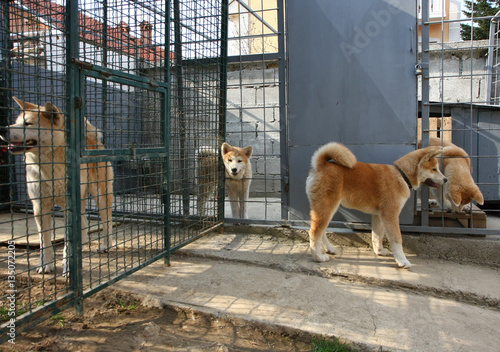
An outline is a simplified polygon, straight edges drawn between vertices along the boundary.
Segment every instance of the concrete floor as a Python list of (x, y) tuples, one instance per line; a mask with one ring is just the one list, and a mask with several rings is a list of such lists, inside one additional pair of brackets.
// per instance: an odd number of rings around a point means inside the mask
[[(407, 254), (413, 265), (409, 270), (398, 269), (392, 257), (378, 257), (366, 246), (341, 245), (339, 255), (333, 256), (329, 262), (317, 263), (312, 260), (305, 239), (294, 235), (292, 229), (288, 235), (254, 233), (242, 234), (231, 230), (223, 234), (210, 234), (173, 254), (170, 268), (156, 262), (114, 285), (136, 296), (146, 304), (160, 307), (165, 305), (188, 309), (216, 316), (232, 317), (257, 323), (270, 329), (318, 334), (340, 338), (351, 342), (363, 351), (441, 351), (496, 352), (500, 343), (498, 328), (500, 324), (500, 267), (460, 262), (461, 253), (476, 244), (473, 239), (462, 239), (454, 244), (455, 252), (444, 259)], [(500, 243), (486, 245), (498, 254)], [(435, 245), (423, 240), (420, 250)]]

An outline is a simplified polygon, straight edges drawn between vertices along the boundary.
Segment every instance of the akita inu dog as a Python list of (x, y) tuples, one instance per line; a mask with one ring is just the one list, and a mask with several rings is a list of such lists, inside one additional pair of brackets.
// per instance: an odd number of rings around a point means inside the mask
[(242, 148), (232, 146), (227, 143), (223, 143), (221, 147), (222, 156), (225, 168), (225, 181), (227, 192), (230, 202), (233, 217), (242, 219), (247, 218), (247, 203), (249, 196), (249, 191), (252, 178), (252, 168), (250, 160), (253, 152), (253, 147), (249, 146)]
[[(459, 212), (463, 211), (464, 207), (474, 201), (481, 205), (484, 203), (484, 196), (475, 182), (471, 174), (471, 162), (467, 153), (461, 148), (449, 141), (433, 137), (429, 137), (429, 146), (443, 146), (443, 152), (442, 171), (449, 181), (444, 185), (432, 190), (434, 197), (442, 208)], [(421, 146), (421, 142), (419, 142), (419, 147)]]
[[(225, 169), (225, 182), (227, 193), (229, 198), (233, 217), (238, 218), (247, 218), (247, 204), (252, 175), (252, 168), (250, 160), (254, 148), (250, 146), (243, 148), (232, 146), (227, 143), (223, 143), (221, 147), (221, 153)], [(196, 176), (198, 187), (198, 210), (200, 215), (207, 216), (207, 203), (209, 199), (213, 197), (216, 190), (216, 175), (215, 168), (219, 157), (217, 152), (209, 147), (203, 146), (197, 149), (196, 158)]]
[[(219, 156), (217, 150), (208, 146), (200, 146), (196, 152), (195, 158), (196, 166), (196, 182), (198, 187), (198, 191), (197, 195), (198, 199), (197, 203), (198, 209), (199, 216), (216, 216), (215, 195), (217, 188), (217, 175)], [(214, 201), (212, 206), (207, 208), (207, 202), (210, 200)]]
[(336, 254), (338, 249), (329, 242), (325, 232), (330, 221), (340, 205), (349, 208), (358, 210), (372, 215), (372, 244), (374, 252), (378, 255), (388, 255), (389, 251), (383, 247), (383, 239), (385, 234), (390, 243), (394, 258), (400, 267), (408, 268), (412, 265), (407, 259), (403, 251), (401, 234), (399, 224), (399, 215), (404, 205), (410, 196), (412, 189), (416, 189), (422, 184), (432, 187), (438, 187), (447, 181), (445, 176), (440, 172), (436, 156), (442, 153), (442, 147), (429, 147), (411, 152), (395, 161), (393, 165), (374, 164), (358, 162), (354, 154), (342, 144), (333, 142), (320, 147), (314, 154), (311, 161), (312, 169), (309, 174), (306, 183), (306, 190), (311, 209), (310, 247), (314, 259), (321, 262), (329, 260), (329, 256), (323, 252), (322, 245), (326, 247), (327, 253)]
[[(14, 98), (15, 102), (21, 107), (22, 111), (18, 116), (15, 123), (3, 128), (0, 137), (8, 143), (8, 150), (13, 154), (23, 154), (26, 165), (26, 177), (28, 194), (33, 205), (34, 216), (40, 238), (40, 262), (37, 273), (52, 272), (54, 268), (54, 251), (51, 242), (53, 227), (52, 215), (54, 206), (58, 205), (65, 209), (67, 193), (66, 152), (67, 141), (66, 140), (65, 117), (61, 110), (50, 102), (40, 106)], [(98, 162), (94, 163), (82, 164), (80, 168), (82, 225), (82, 239), (87, 237), (88, 226), (87, 219), (84, 213), (86, 208), (86, 200), (89, 190), (94, 199), (99, 210), (104, 232), (104, 243), (99, 247), (99, 251), (106, 251), (109, 247), (110, 243), (109, 239), (112, 233), (113, 171), (110, 162)], [(105, 149), (100, 140), (102, 136), (101, 132), (86, 120), (85, 125), (85, 144), (88, 149)], [(67, 274), (69, 269), (67, 257), (68, 249), (65, 241), (63, 260), (63, 273)]]

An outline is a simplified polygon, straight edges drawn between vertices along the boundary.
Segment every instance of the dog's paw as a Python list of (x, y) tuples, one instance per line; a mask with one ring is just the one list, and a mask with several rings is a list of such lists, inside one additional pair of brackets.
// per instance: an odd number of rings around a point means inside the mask
[(38, 274), (41, 274), (46, 273), (50, 273), (54, 271), (54, 264), (50, 263), (52, 264), (40, 265), (36, 270)]
[(470, 212), (472, 209), (472, 204), (470, 203), (465, 205), (464, 205), (462, 209), (457, 212)]
[(109, 250), (109, 246), (103, 244), (99, 246), (97, 252), (100, 253), (107, 253)]
[(387, 256), (391, 253), (390, 252), (387, 248), (382, 247), (381, 249), (375, 249), (374, 251), (376, 255), (383, 256)]
[(331, 245), (330, 245), (326, 247), (326, 253), (333, 255), (336, 255), (338, 252), (337, 248), (335, 246)]
[(326, 262), (330, 260), (330, 259), (329, 255), (325, 254), (320, 254), (318, 255), (313, 255), (314, 260), (317, 262)]
[(397, 260), (397, 262), (398, 266), (405, 269), (409, 269), (412, 265), (408, 260), (401, 260), (403, 261)]

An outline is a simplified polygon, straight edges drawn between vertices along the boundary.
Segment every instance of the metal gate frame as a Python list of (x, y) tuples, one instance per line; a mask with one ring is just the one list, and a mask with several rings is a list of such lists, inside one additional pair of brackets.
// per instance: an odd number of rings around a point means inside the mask
[[(227, 223), (235, 222), (250, 225), (255, 224), (273, 226), (287, 226), (306, 227), (310, 224), (306, 221), (290, 220), (288, 212), (290, 207), (289, 192), (289, 152), (287, 128), (291, 113), (288, 108), (286, 88), (288, 84), (287, 67), (288, 54), (285, 50), (286, 34), (285, 27), (285, 10), (284, 1), (277, 1), (279, 17), (279, 52), (271, 54), (264, 53), (260, 55), (240, 55), (240, 57), (230, 57), (231, 62), (243, 64), (264, 59), (274, 59), (279, 60), (279, 69), (280, 81), (286, 82), (280, 85), (280, 100), (281, 178), (281, 220), (264, 218), (254, 219), (226, 219)], [(419, 23), (423, 31), (423, 45), (420, 49), (418, 43), (418, 30), (413, 32), (415, 36), (414, 49), (417, 53), (423, 55), (414, 71), (424, 79), (420, 92), (423, 98), (418, 104), (422, 111), (423, 135), (428, 140), (430, 130), (429, 123), (430, 110), (429, 91), (429, 25), (437, 23), (429, 20), (429, 11), (430, 1), (424, 0), (422, 4), (424, 18)], [(401, 231), (411, 233), (448, 234), (487, 235), (497, 234), (495, 230), (478, 228), (468, 228), (437, 226), (429, 226), (429, 206), (428, 202), (429, 190), (425, 187), (421, 187), (423, 201), (420, 225), (401, 225)], [(348, 225), (353, 231), (370, 229), (370, 225), (361, 223), (353, 227)], [(335, 223), (336, 227), (345, 227), (345, 224)], [(420, 0), (415, 0), (418, 8)], [(247, 38), (242, 35), (241, 41)], [(247, 8), (242, 11), (251, 11)], [(415, 120), (418, 117), (415, 111)], [(415, 206), (415, 214), (417, 210)]]
[[(187, 236), (172, 235), (171, 226), (171, 175), (173, 171), (170, 162), (170, 147), (171, 143), (170, 130), (171, 113), (170, 102), (173, 93), (170, 88), (171, 66), (170, 56), (172, 43), (177, 49), (188, 42), (171, 42), (171, 20), (178, 21), (174, 31), (178, 33), (189, 26), (179, 17), (179, 3), (203, 7), (190, 0), (165, 0), (164, 5), (165, 31), (164, 46), (166, 54), (164, 72), (165, 81), (158, 81), (95, 65), (80, 59), (79, 46), (80, 42), (79, 3), (75, 1), (67, 1), (65, 15), (66, 33), (66, 112), (67, 140), (70, 147), (67, 154), (68, 192), (71, 196), (68, 206), (69, 212), (66, 237), (70, 244), (70, 268), (69, 283), (64, 294), (58, 294), (57, 298), (25, 313), (1, 325), (0, 336), (0, 343), (8, 340), (20, 333), (64, 310), (73, 306), (78, 314), (83, 314), (84, 299), (105, 288), (117, 281), (162, 258), (169, 264), (171, 253), (198, 238), (205, 233), (223, 225), (223, 171), (221, 162), (215, 166), (219, 176), (217, 203), (220, 210), (212, 223), (195, 218), (192, 223), (200, 224), (195, 231), (189, 231)], [(82, 267), (81, 215), (80, 170), (81, 165), (93, 162), (129, 160), (146, 158), (155, 157), (162, 158), (162, 173), (163, 235), (163, 249), (159, 254), (141, 261), (133, 267), (99, 282), (84, 291)], [(85, 82), (87, 77), (132, 86), (159, 93), (163, 96), (161, 104), (163, 113), (161, 132), (163, 145), (158, 148), (134, 148), (99, 150), (87, 150), (84, 145), (85, 93)], [(208, 61), (215, 66), (216, 84), (209, 88), (217, 90), (219, 97), (216, 101), (218, 138), (215, 143), (220, 143), (224, 133), (226, 96), (225, 89), (227, 58), (227, 34), (228, 6), (226, 0), (216, 0), (206, 3), (213, 11), (210, 15), (218, 17), (217, 24), (219, 32), (211, 42), (217, 42), (219, 57), (207, 59), (197, 58), (198, 64), (205, 69)], [(196, 21), (196, 16), (207, 16), (203, 9), (201, 14), (195, 12), (184, 17), (194, 16), (191, 20)], [(6, 2), (2, 2), (2, 13), (7, 14), (9, 9)], [(170, 13), (172, 4), (176, 10), (175, 19), (171, 18)], [(182, 55), (179, 55), (177, 64), (184, 65)], [(207, 28), (202, 28), (194, 33), (198, 35)], [(182, 69), (178, 73), (180, 79), (184, 74)], [(193, 43), (201, 44), (193, 38)], [(181, 39), (175, 35), (175, 40)], [(12, 294), (16, 293), (14, 288)]]
[[(431, 106), (437, 105), (430, 100), (430, 25), (437, 23), (443, 25), (447, 21), (443, 20), (438, 22), (434, 22), (430, 20), (430, 0), (421, 0), (422, 8), (421, 6), (422, 16), (421, 22), (422, 34), (422, 38), (421, 61), (418, 68), (421, 72), (422, 81), (421, 92), (422, 145), (425, 146), (429, 145), (430, 132), (434, 131), (430, 127)], [(429, 202), (429, 189), (422, 186), (421, 191), (422, 206), (421, 211), (421, 225), (411, 226), (401, 226), (402, 232), (413, 232), (435, 234), (479, 235), (499, 235), (498, 230), (482, 228), (466, 228), (439, 226), (429, 226), (429, 213), (430, 209)], [(471, 121), (468, 126), (473, 126)], [(471, 118), (473, 109), (471, 107)], [(491, 75), (487, 77), (491, 80)]]

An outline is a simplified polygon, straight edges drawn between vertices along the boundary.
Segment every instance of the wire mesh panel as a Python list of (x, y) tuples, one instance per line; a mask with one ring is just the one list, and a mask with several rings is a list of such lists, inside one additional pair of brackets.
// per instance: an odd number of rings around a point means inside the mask
[[(62, 0), (1, 2), (0, 41), (0, 112), (1, 132), (0, 171), (1, 205), (0, 220), (1, 246), (0, 259), (2, 340), (8, 337), (5, 333), (11, 331), (15, 334), (71, 305), (76, 305), (81, 310), (84, 298), (150, 263), (163, 257), (207, 231), (222, 224), (222, 179), (218, 149), (224, 131), (225, 73), (227, 10), (222, 1), (85, 1), (66, 3)], [(200, 188), (207, 196), (205, 209), (201, 213), (197, 199)], [(175, 24), (170, 25), (170, 13)]]
[(487, 78), (487, 94), (486, 98), (490, 104), (496, 105), (500, 105), (500, 53), (499, 49), (500, 43), (500, 25), (499, 27), (500, 11), (491, 19), (488, 48), (488, 60), (487, 67), (490, 74)]
[(69, 130), (66, 120), (66, 46), (63, 20), (66, 12), (64, 7), (45, 1), (1, 2), (0, 23), (0, 60), (1, 70), (0, 103), (2, 150), (0, 157), (1, 212), (0, 267), (1, 286), (0, 313), (2, 322), (1, 339), (14, 339), (21, 326), (29, 321), (35, 322), (42, 317), (47, 309), (58, 310), (74, 299), (70, 277), (66, 275), (69, 269), (69, 259), (64, 253), (63, 245), (66, 233), (71, 233), (71, 228), (64, 216), (69, 213), (70, 206), (67, 188), (69, 183), (66, 136)]
[[(82, 241), (83, 289), (94, 289), (120, 274), (125, 273), (162, 255), (168, 247), (164, 225), (168, 215), (168, 197), (166, 184), (168, 141), (168, 66), (169, 60), (168, 49), (167, 1), (156, 1), (140, 4), (133, 1), (98, 1), (85, 3), (80, 10), (79, 30), (80, 34), (79, 57), (75, 63), (79, 66), (80, 80), (76, 95), (82, 96), (81, 123), (81, 152), (84, 156), (81, 161), (89, 172), (98, 165), (96, 175), (98, 181), (102, 178), (108, 181), (108, 188), (100, 200), (91, 203), (89, 198), (90, 210), (104, 231), (88, 231), (91, 235)], [(92, 134), (92, 125), (102, 130), (103, 147), (94, 145), (94, 140), (87, 137)], [(112, 220), (107, 224), (104, 218), (107, 212), (112, 212)], [(113, 234), (106, 240), (106, 232)], [(82, 199), (88, 198), (82, 193)]]
[[(227, 24), (220, 21), (227, 16), (227, 8), (224, 2), (210, 0), (208, 1), (172, 1), (171, 22), (171, 32), (172, 44), (170, 50), (172, 54), (171, 81), (170, 157), (171, 177), (171, 223), (170, 233), (173, 248), (193, 240), (196, 236), (222, 224), (224, 211), (221, 201), (223, 180), (219, 148), (223, 140), (225, 128), (226, 50)], [(219, 13), (226, 13), (222, 18)]]
[[(498, 207), (500, 203), (499, 156), (499, 136), (500, 108), (489, 104), (496, 104), (496, 49), (497, 33), (495, 16), (486, 17), (475, 9), (476, 2), (470, 2), (470, 18), (464, 18), (459, 21), (447, 18), (448, 9), (443, 1), (439, 9), (433, 8), (439, 15), (433, 15), (430, 11), (432, 2), (424, 0), (422, 4), (421, 24), (422, 42), (421, 61), (422, 65), (420, 137), (423, 145), (436, 144), (445, 146), (442, 167), (449, 181), (442, 189), (432, 192), (428, 203), (427, 196), (423, 196), (421, 207), (416, 215), (416, 223), (421, 231), (448, 233), (485, 234), (498, 234), (500, 227)], [(458, 42), (449, 42), (451, 26), (460, 24), (462, 41)], [(487, 36), (480, 37), (481, 27), (488, 27), (489, 21), (493, 20), (489, 41)], [(480, 25), (482, 21), (486, 21), (486, 26)]]
[[(226, 140), (230, 145), (240, 147), (253, 146), (253, 151), (250, 161), (253, 173), (251, 182), (247, 208), (249, 222), (258, 222), (280, 221), (287, 218), (287, 210), (282, 211), (282, 207), (287, 207), (286, 195), (287, 179), (282, 176), (287, 174), (286, 143), (280, 143), (286, 132), (285, 125), (285, 112), (284, 91), (285, 87), (284, 60), (284, 33), (283, 29), (284, 13), (283, 2), (274, 0), (268, 1), (254, 0), (252, 1), (231, 1), (229, 6), (228, 75), (228, 91)], [(236, 214), (232, 214), (229, 207), (230, 199), (226, 196), (226, 221), (245, 222)]]

